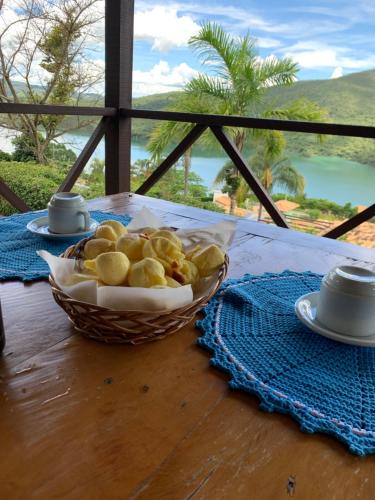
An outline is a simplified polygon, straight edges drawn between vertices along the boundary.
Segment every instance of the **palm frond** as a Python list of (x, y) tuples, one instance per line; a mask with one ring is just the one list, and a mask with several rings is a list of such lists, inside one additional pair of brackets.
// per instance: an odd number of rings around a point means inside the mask
[(224, 78), (228, 77), (231, 73), (235, 64), (237, 53), (237, 44), (233, 38), (227, 33), (224, 30), (219, 24), (209, 22), (203, 24), (198, 34), (191, 37), (188, 43), (197, 55), (203, 64), (208, 64)]
[(194, 96), (201, 96), (205, 95), (211, 98), (215, 98), (225, 103), (227, 102), (230, 97), (230, 92), (228, 91), (228, 87), (225, 81), (217, 77), (211, 77), (205, 74), (200, 74), (188, 82), (185, 86), (185, 92)]
[(286, 143), (285, 137), (283, 131), (271, 130), (266, 130), (264, 137), (264, 155), (267, 160), (271, 161), (275, 161), (276, 159), (281, 157), (285, 149)]
[(228, 170), (230, 173), (234, 173), (236, 169), (233, 163), (229, 160), (221, 167), (214, 180), (214, 184), (216, 185), (224, 183), (228, 174)]
[(222, 152), (222, 150), (216, 138), (212, 132), (210, 128), (208, 128), (202, 135), (199, 140), (199, 144), (204, 148), (220, 153)]
[[(152, 160), (159, 160), (167, 148), (175, 144), (186, 136), (195, 125), (191, 123), (169, 121), (167, 122), (161, 122), (152, 130), (150, 138), (145, 148), (152, 154)], [(168, 111), (199, 113), (207, 113), (212, 112), (212, 99), (204, 98), (203, 100), (200, 96), (188, 95), (183, 92), (174, 105), (167, 108)], [(205, 144), (205, 136), (209, 135), (208, 130), (196, 141)]]
[(249, 159), (248, 163), (252, 171), (258, 179), (262, 182), (263, 182), (263, 178), (264, 174), (265, 164), (264, 160), (259, 152), (257, 152)]
[(256, 68), (256, 78), (263, 89), (272, 86), (290, 86), (295, 82), (298, 69), (298, 65), (292, 59), (287, 57), (285, 58), (279, 59), (275, 57), (269, 57), (263, 60), (259, 59)]
[(152, 130), (150, 138), (145, 148), (151, 153), (151, 158), (154, 160), (159, 160), (167, 148), (182, 139), (194, 126), (194, 124), (188, 123), (167, 121), (169, 122), (161, 122)]
[[(316, 121), (325, 122), (328, 120), (328, 113), (326, 109), (307, 99), (301, 98), (302, 99), (297, 99), (289, 103), (285, 106), (277, 108), (273, 107), (264, 111), (262, 115), (265, 118), (272, 118), (288, 120)], [(320, 134), (316, 134), (317, 139), (320, 143), (327, 139), (327, 136)]]
[(252, 192), (249, 186), (243, 177), (241, 177), (240, 181), (239, 186), (236, 193), (236, 200), (238, 204), (240, 204), (244, 202)]
[(238, 60), (244, 62), (248, 62), (255, 61), (257, 57), (256, 45), (256, 41), (248, 33), (238, 41)]
[(328, 118), (328, 114), (326, 109), (307, 99), (303, 98), (289, 102), (286, 106), (267, 109), (263, 114), (263, 117), (268, 118), (274, 118), (290, 120), (319, 121), (326, 121)]
[(301, 195), (304, 193), (305, 185), (305, 180), (303, 176), (295, 169), (288, 159), (284, 158), (272, 166), (273, 185), (277, 184), (281, 187), (287, 189), (291, 194), (296, 195)]

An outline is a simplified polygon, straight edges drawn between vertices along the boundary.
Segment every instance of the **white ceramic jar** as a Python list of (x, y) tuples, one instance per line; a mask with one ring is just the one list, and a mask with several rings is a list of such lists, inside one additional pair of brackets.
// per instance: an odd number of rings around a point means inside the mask
[(334, 268), (323, 278), (321, 288), (318, 299), (317, 312), (317, 319), (322, 325), (342, 334), (352, 336), (369, 336), (375, 334), (375, 273), (364, 268), (352, 266), (339, 266)]

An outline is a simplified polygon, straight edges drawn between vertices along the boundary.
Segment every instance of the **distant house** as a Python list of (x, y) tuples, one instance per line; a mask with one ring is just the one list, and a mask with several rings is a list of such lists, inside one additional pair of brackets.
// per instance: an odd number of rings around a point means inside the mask
[(355, 207), (358, 214), (359, 213), (363, 211), (367, 208), (368, 208), (367, 206), (363, 205), (359, 205)]
[[(230, 213), (230, 197), (227, 195), (220, 192), (221, 193), (214, 193), (213, 201), (219, 206), (223, 208), (224, 208), (225, 213)], [(251, 211), (238, 207), (236, 207), (234, 211), (234, 215), (240, 216), (242, 217), (254, 219), (254, 215)]]
[(287, 212), (292, 211), (298, 208), (299, 208), (300, 205), (297, 203), (290, 201), (286, 199), (282, 199), (275, 202), (276, 205), (281, 212)]
[(229, 212), (230, 208), (230, 199), (228, 195), (220, 193), (214, 193), (213, 201), (224, 209), (226, 213)]

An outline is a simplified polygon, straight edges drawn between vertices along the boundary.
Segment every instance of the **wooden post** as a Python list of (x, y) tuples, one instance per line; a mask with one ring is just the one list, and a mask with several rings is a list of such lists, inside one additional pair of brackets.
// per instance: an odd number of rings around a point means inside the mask
[(121, 117), (119, 108), (131, 108), (132, 102), (132, 70), (133, 46), (134, 0), (106, 0), (105, 15), (105, 62), (106, 66), (105, 77), (105, 105), (117, 108), (118, 112), (109, 125), (106, 132), (105, 139), (105, 189), (107, 195), (130, 190), (131, 140), (131, 117)]

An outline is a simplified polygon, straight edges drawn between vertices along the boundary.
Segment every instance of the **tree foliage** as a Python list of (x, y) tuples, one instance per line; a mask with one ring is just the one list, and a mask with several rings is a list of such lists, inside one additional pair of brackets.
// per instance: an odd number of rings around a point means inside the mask
[[(14, 161), (21, 162), (38, 162), (38, 158), (36, 157), (33, 139), (26, 133), (22, 133), (14, 138), (12, 141), (14, 147), (14, 151), (10, 158)], [(58, 163), (61, 166), (66, 165), (71, 166), (77, 158), (76, 153), (61, 143), (54, 143), (50, 142), (45, 150), (45, 157), (48, 162), (54, 164)], [(39, 140), (41, 144), (44, 144), (44, 137), (39, 133)]]
[[(44, 166), (29, 162), (27, 163), (0, 161), (0, 179), (6, 183), (32, 210), (38, 210), (46, 208), (48, 202), (52, 195), (63, 180), (65, 174), (60, 170), (52, 165)], [(0, 215), (9, 215), (17, 211), (2, 198), (0, 200)]]
[[(215, 211), (222, 212), (223, 210), (211, 201), (213, 199), (209, 195), (207, 188), (202, 184), (202, 180), (198, 175), (193, 172), (189, 172), (188, 181), (188, 190), (186, 195), (184, 191), (185, 185), (185, 173), (183, 164), (180, 163), (170, 169), (149, 191), (148, 195), (158, 198), (204, 208)], [(152, 172), (156, 168), (156, 164), (152, 161), (148, 160), (137, 160), (132, 166), (132, 190), (135, 191), (146, 179)]]
[[(87, 91), (102, 78), (102, 70), (86, 57), (86, 49), (92, 36), (91, 31), (100, 18), (99, 0), (3, 0), (0, 5), (2, 16), (0, 16), (0, 102), (24, 102), (36, 104), (73, 104), (79, 101), (80, 96)], [(92, 119), (79, 120), (67, 126), (62, 115), (18, 115), (10, 114), (1, 118), (0, 125), (6, 128), (28, 136), (29, 146), (32, 150), (32, 155), (38, 162), (44, 164), (49, 161), (48, 148), (60, 136), (69, 130), (92, 123)]]
[[(227, 33), (218, 23), (204, 23), (199, 32), (189, 40), (189, 45), (195, 52), (203, 65), (208, 65), (208, 73), (201, 73), (186, 84), (183, 94), (178, 95), (173, 111), (203, 112), (242, 116), (256, 116), (264, 118), (272, 118), (315, 120), (325, 118), (325, 112), (315, 104), (305, 99), (293, 101), (282, 107), (265, 105), (265, 97), (270, 87), (293, 85), (298, 71), (297, 65), (289, 58), (278, 58), (271, 56), (264, 59), (260, 58), (256, 49), (256, 41), (248, 34), (243, 37), (234, 37)], [(250, 137), (257, 147), (257, 159), (261, 156), (260, 150), (263, 146), (263, 170), (269, 176), (270, 170), (266, 167), (271, 157), (273, 162), (282, 161), (284, 168), (279, 167), (274, 173), (282, 183), (292, 186), (295, 180), (298, 185), (295, 192), (300, 192), (301, 179), (291, 165), (286, 166), (285, 149), (285, 139), (282, 132), (254, 130), (235, 127), (226, 128), (241, 153)], [(154, 157), (158, 157), (174, 142), (181, 139), (194, 125), (184, 123), (168, 122), (157, 125), (152, 132), (148, 147)], [(225, 164), (217, 179), (224, 184), (223, 191), (229, 194), (231, 201), (231, 212), (235, 207), (237, 199), (249, 191), (244, 185), (235, 166), (229, 162)]]
[[(290, 103), (282, 109), (264, 107), (265, 95), (270, 87), (293, 85), (298, 71), (297, 65), (289, 58), (276, 59), (273, 55), (262, 60), (257, 53), (255, 40), (248, 35), (236, 38), (226, 33), (222, 27), (215, 23), (206, 23), (201, 28), (200, 32), (189, 40), (189, 44), (197, 54), (203, 64), (209, 64), (212, 75), (201, 74), (191, 80), (186, 86), (187, 95), (211, 98), (216, 103), (215, 108), (222, 114), (245, 116), (288, 118), (313, 120), (322, 117), (322, 110), (313, 103), (302, 100)], [(231, 126), (228, 131), (239, 151), (243, 151), (250, 134), (257, 147), (257, 161), (264, 163), (260, 172), (263, 184), (270, 178), (271, 171), (270, 162), (274, 164), (273, 175), (281, 182), (291, 187), (294, 181), (299, 182), (298, 190), (292, 192), (300, 192), (301, 179), (290, 164), (286, 165), (286, 160), (283, 156), (285, 149), (285, 140), (282, 132), (262, 130), (250, 130)], [(218, 180), (224, 181), (223, 191), (228, 193), (231, 200), (231, 212), (233, 212), (238, 199), (245, 196), (249, 189), (240, 176), (236, 167), (229, 161), (218, 175)], [(279, 164), (276, 170), (276, 160)]]
[(5, 152), (1, 150), (0, 151), (0, 161), (11, 161), (12, 159), (12, 155), (9, 153)]
[[(219, 114), (244, 116), (257, 114), (259, 104), (263, 101), (265, 93), (270, 86), (292, 85), (295, 80), (298, 69), (297, 64), (289, 58), (278, 58), (271, 56), (264, 59), (260, 58), (256, 49), (256, 41), (248, 34), (242, 37), (235, 37), (225, 32), (222, 26), (215, 23), (204, 23), (197, 35), (193, 36), (189, 41), (189, 45), (194, 51), (203, 65), (208, 65), (210, 74), (202, 73), (188, 82), (185, 89), (188, 95), (196, 97), (207, 98), (215, 103), (215, 109)], [(229, 130), (238, 149), (242, 151), (244, 147), (247, 133), (245, 129), (231, 127)]]
[(343, 205), (324, 199), (318, 198), (308, 198), (304, 195), (299, 195), (295, 196), (291, 195), (287, 195), (284, 193), (275, 193), (272, 197), (275, 201), (285, 199), (295, 202), (299, 204), (298, 210), (303, 210), (312, 211), (318, 210), (322, 214), (332, 216), (341, 219), (345, 219), (353, 217), (357, 213), (357, 209), (350, 204), (349, 202)]
[[(195, 124), (186, 122), (160, 121), (153, 129), (146, 147), (151, 154), (151, 161), (160, 161), (162, 157), (171, 147), (179, 142), (194, 128)], [(212, 99), (198, 96), (191, 96), (181, 93), (174, 106), (169, 106), (167, 111), (194, 113), (209, 113), (214, 111), (213, 107)], [(192, 152), (194, 145), (183, 154), (184, 180), (184, 196), (188, 197), (188, 186)], [(207, 131), (196, 141), (195, 145), (206, 145), (212, 143), (212, 135)]]

